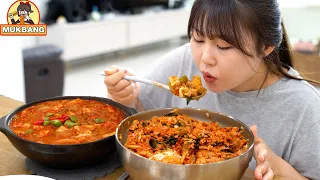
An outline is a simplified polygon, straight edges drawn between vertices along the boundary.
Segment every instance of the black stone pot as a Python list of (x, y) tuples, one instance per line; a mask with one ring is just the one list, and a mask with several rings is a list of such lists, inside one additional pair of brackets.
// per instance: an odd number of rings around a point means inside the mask
[(97, 141), (83, 144), (69, 145), (54, 145), (42, 144), (29, 141), (23, 139), (19, 137), (11, 130), (9, 126), (10, 122), (15, 115), (26, 108), (41, 102), (53, 100), (73, 99), (78, 98), (82, 99), (95, 100), (111, 105), (117, 108), (123, 112), (125, 116), (125, 118), (137, 113), (135, 109), (130, 108), (109, 99), (99, 97), (81, 96), (60, 96), (62, 97), (57, 97), (45, 99), (28, 103), (19, 107), (0, 119), (0, 129), (2, 133), (4, 133), (11, 143), (17, 150), (30, 159), (45, 166), (53, 168), (66, 169), (72, 169), (94, 164), (105, 162), (108, 158), (108, 155), (114, 155), (116, 150), (115, 145), (115, 136), (110, 136)]

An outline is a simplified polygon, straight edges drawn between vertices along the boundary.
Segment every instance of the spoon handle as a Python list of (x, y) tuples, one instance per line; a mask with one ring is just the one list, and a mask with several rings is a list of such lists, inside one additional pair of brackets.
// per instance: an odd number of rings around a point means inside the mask
[(154, 85), (152, 81), (150, 80), (145, 79), (134, 76), (126, 75), (124, 77), (125, 80), (134, 81), (135, 81), (147, 84)]
[[(124, 77), (125, 80), (134, 81), (140, 82), (146, 84), (152, 85), (162, 88), (164, 88), (170, 91), (170, 90), (169, 86), (162, 84), (158, 82), (153, 81), (146, 79), (141, 78), (136, 76), (132, 76), (126, 75)], [(106, 74), (102, 72), (100, 74), (104, 76), (106, 76)]]
[(129, 174), (126, 172), (125, 172), (117, 179), (120, 180), (125, 180), (129, 178)]

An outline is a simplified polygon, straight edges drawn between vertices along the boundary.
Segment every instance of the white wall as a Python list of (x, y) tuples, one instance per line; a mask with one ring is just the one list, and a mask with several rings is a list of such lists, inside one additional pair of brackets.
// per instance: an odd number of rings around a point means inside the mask
[[(21, 44), (23, 37), (6, 37), (0, 36), (0, 94), (21, 101), (25, 102), (25, 98), (24, 73), (23, 67), (22, 52)], [(0, 13), (1, 11), (0, 18), (0, 24), (7, 24), (6, 18), (4, 18), (9, 7), (15, 1), (9, 0), (1, 0)]]
[(315, 40), (320, 39), (320, 6), (312, 6), (314, 7), (294, 8), (283, 8), (282, 10), (282, 14), (287, 31), (288, 35), (289, 36), (291, 40)]
[[(320, 16), (320, 0), (278, 0), (279, 3), (282, 10), (282, 13), (285, 20), (285, 24), (288, 32), (289, 37), (294, 41), (301, 39), (305, 40), (314, 39), (320, 38), (320, 22), (319, 24)], [(41, 18), (44, 18), (47, 12), (47, 3), (51, 0), (32, 0), (38, 7), (41, 13)], [(23, 43), (21, 47), (26, 48), (36, 46), (38, 42), (37, 42), (36, 38), (32, 37), (24, 37), (24, 41), (29, 43)], [(194, 0), (188, 0), (190, 7)], [(50, 28), (47, 30), (50, 31)]]
[(283, 7), (298, 7), (315, 6), (320, 6), (320, 1), (318, 0), (278, 0), (280, 6)]

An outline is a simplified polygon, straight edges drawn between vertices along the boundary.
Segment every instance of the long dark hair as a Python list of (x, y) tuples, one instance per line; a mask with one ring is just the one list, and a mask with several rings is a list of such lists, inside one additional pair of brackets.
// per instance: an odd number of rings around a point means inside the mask
[[(284, 76), (291, 79), (301, 80), (301, 78), (290, 75), (284, 68), (288, 69), (293, 66), (291, 53), (288, 39), (285, 28), (282, 21), (280, 9), (277, 0), (212, 0), (196, 0), (192, 8), (188, 26), (188, 35), (190, 39), (192, 36), (192, 32), (196, 32), (198, 35), (205, 36), (211, 39), (218, 37), (226, 41), (241, 51), (247, 56), (254, 57), (245, 48), (246, 41), (243, 37), (244, 34), (253, 38), (257, 55), (261, 56), (263, 58), (268, 70), (265, 77), (264, 82), (266, 82), (267, 77), (270, 72), (280, 76), (278, 77)], [(275, 49), (269, 55), (264, 56), (264, 46), (275, 46)]]
[(20, 2), (20, 3), (17, 8), (18, 15), (20, 16), (20, 11), (26, 10), (24, 11), (28, 12), (28, 16), (30, 13), (34, 13), (33, 12), (31, 9), (31, 4), (29, 2), (23, 3), (25, 2)]

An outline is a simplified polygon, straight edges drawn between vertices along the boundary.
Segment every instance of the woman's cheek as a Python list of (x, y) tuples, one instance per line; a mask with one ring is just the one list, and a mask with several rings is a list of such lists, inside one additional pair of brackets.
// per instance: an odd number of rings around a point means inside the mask
[(192, 49), (192, 56), (195, 62), (199, 69), (199, 66), (201, 62), (201, 53), (199, 52), (193, 48)]

